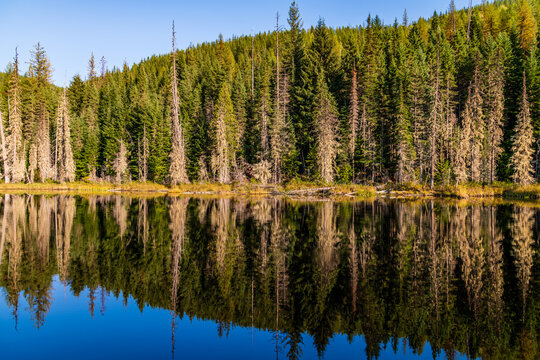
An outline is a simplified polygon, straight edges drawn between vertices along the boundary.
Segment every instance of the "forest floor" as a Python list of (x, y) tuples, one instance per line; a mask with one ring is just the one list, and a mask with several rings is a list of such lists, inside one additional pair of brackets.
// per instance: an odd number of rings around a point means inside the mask
[(425, 185), (417, 185), (413, 184), (403, 185), (391, 183), (375, 186), (352, 184), (341, 184), (327, 185), (310, 182), (300, 182), (294, 181), (283, 185), (264, 185), (252, 183), (236, 184), (197, 183), (180, 185), (171, 187), (154, 183), (141, 183), (135, 182), (124, 184), (78, 182), (61, 184), (57, 183), (38, 183), (26, 184), (20, 183), (0, 184), (0, 192), (53, 194), (58, 193), (70, 193), (82, 195), (119, 193), (136, 196), (183, 195), (253, 196), (284, 196), (298, 198), (306, 198), (321, 199), (328, 198), (337, 199), (342, 198), (346, 199), (384, 197), (394, 198), (429, 197), (440, 197), (464, 199), (475, 198), (500, 198), (522, 200), (540, 199), (540, 184), (525, 186), (503, 183), (497, 183), (489, 185), (475, 184), (470, 184), (455, 186), (436, 186), (432, 189)]

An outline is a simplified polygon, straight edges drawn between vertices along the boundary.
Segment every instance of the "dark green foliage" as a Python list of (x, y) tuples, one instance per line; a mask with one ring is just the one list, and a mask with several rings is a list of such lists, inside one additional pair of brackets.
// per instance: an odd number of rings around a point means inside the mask
[[(208, 169), (212, 155), (212, 123), (220, 90), (228, 86), (234, 110), (235, 154), (228, 155), (235, 163), (230, 166), (252, 177), (251, 167), (268, 157), (272, 149), (264, 148), (261, 124), (262, 112), (268, 117), (268, 130), (276, 116), (277, 77), (280, 82), (280, 110), (284, 114), (288, 145), (281, 164), (284, 181), (297, 178), (317, 180), (316, 98), (317, 80), (321, 73), (335, 103), (338, 116), (337, 139), (339, 143), (335, 165), (335, 181), (373, 182), (400, 181), (400, 159), (407, 153), (408, 179), (421, 183), (428, 183), (433, 175), (439, 183), (450, 184), (455, 178), (455, 159), (468, 91), (476, 69), (480, 75), (480, 93), (486, 97), (493, 85), (487, 77), (495, 55), (499, 51), (504, 70), (504, 104), (502, 153), (497, 153), (497, 179), (507, 181), (513, 176), (509, 161), (512, 154), (512, 140), (521, 92), (521, 77), (525, 69), (536, 145), (540, 137), (540, 70), (536, 40), (538, 2), (509, 1), (480, 5), (472, 9), (469, 30), (467, 9), (434, 14), (431, 18), (386, 26), (379, 17), (368, 17), (364, 26), (330, 29), (321, 17), (315, 27), (305, 29), (296, 3), (292, 2), (288, 16), (288, 27), (279, 33), (279, 64), (276, 63), (276, 32), (261, 33), (252, 37), (244, 36), (202, 44), (178, 51), (177, 60), (181, 123), (185, 140), (188, 177), (197, 182), (203, 164)], [(113, 166), (121, 141), (127, 145), (130, 178), (139, 179), (139, 152), (145, 130), (148, 144), (148, 181), (164, 182), (168, 172), (170, 144), (170, 84), (171, 56), (151, 56), (130, 68), (126, 65), (85, 81), (76, 74), (68, 89), (72, 123), (72, 141), (78, 179), (94, 176), (114, 176)], [(54, 119), (59, 91), (49, 84), (50, 70), (43, 61), (44, 49), (38, 44), (33, 53), (34, 58), (27, 76), (21, 76), (21, 108), (24, 138), (33, 142), (38, 118), (44, 114)], [(351, 76), (354, 68), (357, 75), (356, 88), (358, 128), (353, 143), (350, 137)], [(535, 144), (536, 167), (540, 167), (540, 152)], [(0, 108), (6, 113), (8, 96), (4, 97)], [(490, 103), (484, 99), (484, 114)], [(8, 81), (4, 78), (2, 88), (6, 89)], [(51, 135), (55, 125), (51, 120)]]

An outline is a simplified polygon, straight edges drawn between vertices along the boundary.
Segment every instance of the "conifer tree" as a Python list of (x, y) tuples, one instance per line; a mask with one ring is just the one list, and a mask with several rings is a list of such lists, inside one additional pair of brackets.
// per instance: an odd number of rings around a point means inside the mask
[(502, 60), (502, 51), (499, 44), (496, 48), (492, 48), (487, 60), (487, 83), (486, 102), (487, 106), (486, 127), (486, 152), (488, 156), (487, 163), (488, 180), (492, 183), (496, 180), (496, 166), (499, 155), (502, 151), (501, 144), (503, 137), (502, 123), (504, 114), (504, 70)]
[(211, 162), (211, 166), (218, 182), (223, 184), (231, 181), (231, 171), (236, 161), (235, 155), (236, 147), (236, 132), (234, 110), (228, 87), (225, 83), (220, 91), (215, 113), (211, 128), (213, 133), (213, 148)]
[(175, 39), (174, 23), (173, 21), (172, 42), (173, 46), (172, 57), (172, 71), (171, 80), (172, 102), (171, 122), (172, 126), (171, 136), (172, 148), (170, 155), (170, 168), (169, 170), (170, 184), (175, 185), (183, 183), (189, 183), (186, 170), (186, 161), (184, 145), (184, 137), (182, 127), (179, 120), (179, 103), (177, 85), (176, 56)]
[(322, 180), (327, 183), (333, 182), (334, 178), (334, 170), (338, 144), (337, 139), (337, 132), (338, 120), (336, 106), (333, 97), (329, 92), (324, 77), (324, 73), (322, 68), (319, 73), (318, 88), (318, 104), (316, 109), (317, 141), (317, 161), (319, 173)]
[(125, 182), (129, 180), (128, 161), (128, 157), (127, 150), (126, 146), (123, 140), (119, 140), (119, 149), (113, 164), (113, 168), (115, 175), (115, 182), (119, 184)]
[(93, 81), (97, 76), (94, 53), (92, 51), (91, 56), (88, 65), (88, 80)]
[(433, 102), (431, 106), (431, 111), (429, 121), (429, 133), (428, 137), (430, 165), (430, 187), (433, 188), (435, 179), (435, 173), (437, 161), (437, 143), (442, 114), (443, 105), (442, 101), (440, 80), (441, 76), (440, 55), (440, 35), (438, 27), (436, 30), (437, 43), (436, 48), (436, 57), (433, 82), (434, 84), (432, 91)]
[(275, 107), (274, 116), (271, 131), (271, 148), (272, 170), (272, 179), (273, 183), (279, 183), (282, 179), (282, 164), (284, 155), (286, 148), (286, 143), (285, 134), (286, 130), (285, 117), (285, 101), (284, 101), (286, 89), (282, 89), (281, 73), (280, 66), (280, 55), (279, 36), (280, 32), (279, 23), (279, 14), (277, 14), (276, 19), (276, 80)]
[(8, 164), (8, 160), (6, 148), (7, 147), (6, 142), (6, 140), (4, 130), (4, 122), (2, 116), (0, 112), (0, 136), (2, 144), (2, 153), (4, 172), (4, 179), (6, 183), (7, 183), (11, 182), (9, 181), (10, 177), (9, 178), (10, 169)]
[(69, 108), (67, 102), (66, 90), (64, 90), (63, 96), (58, 108), (57, 114), (56, 131), (56, 149), (55, 153), (56, 165), (57, 170), (56, 179), (61, 182), (67, 182), (65, 181), (73, 182), (75, 178), (75, 167), (71, 143), (71, 134), (70, 123)]
[(414, 181), (414, 162), (415, 158), (412, 135), (410, 129), (410, 123), (404, 102), (403, 96), (401, 94), (400, 99), (399, 111), (397, 119), (398, 120), (397, 129), (397, 149), (398, 167), (397, 180), (401, 183)]
[(359, 123), (359, 106), (358, 95), (357, 72), (356, 65), (354, 62), (351, 77), (350, 101), (349, 110), (349, 129), (348, 150), (352, 163), (353, 177), (355, 173), (354, 155), (355, 157), (357, 138), (357, 134)]
[(477, 64), (474, 71), (474, 78), (470, 86), (469, 98), (467, 100), (465, 113), (471, 118), (463, 120), (469, 126), (470, 136), (470, 144), (469, 148), (470, 160), (470, 180), (474, 182), (479, 182), (481, 179), (481, 159), (482, 145), (485, 132), (485, 123), (483, 107), (483, 101), (480, 84), (479, 66)]
[(142, 141), (139, 141), (138, 148), (138, 157), (139, 179), (140, 182), (146, 182), (148, 175), (148, 163), (149, 151), (148, 138), (146, 130), (146, 125), (143, 125)]
[(52, 73), (51, 66), (45, 51), (39, 42), (31, 53), (29, 73), (36, 85), (36, 106), (34, 110), (37, 121), (36, 125), (37, 129), (34, 134), (33, 143), (36, 149), (37, 168), (39, 171), (39, 177), (41, 181), (45, 181), (54, 177), (54, 170), (51, 161), (50, 128), (50, 120), (45, 97), (46, 88), (48, 87), (50, 79)]
[(536, 41), (537, 33), (538, 32), (536, 20), (533, 14), (532, 8), (528, 0), (520, 0), (518, 5), (517, 24), (517, 29), (519, 33), (519, 39), (521, 48), (525, 51), (529, 51), (533, 45)]
[(23, 126), (21, 116), (20, 90), (18, 68), (18, 55), (16, 50), (14, 64), (10, 78), (10, 83), (8, 97), (8, 129), (7, 127), (8, 139), (7, 141), (8, 145), (8, 162), (10, 170), (10, 177), (12, 182), (20, 182), (24, 180), (25, 170), (25, 159), (22, 129)]
[(520, 105), (520, 109), (514, 134), (513, 139), (511, 162), (514, 170), (512, 180), (516, 183), (524, 185), (533, 183), (534, 179), (533, 175), (534, 169), (532, 164), (533, 156), (533, 150), (532, 146), (534, 141), (531, 120), (530, 111), (527, 93), (526, 78), (524, 71), (523, 78), (522, 97)]

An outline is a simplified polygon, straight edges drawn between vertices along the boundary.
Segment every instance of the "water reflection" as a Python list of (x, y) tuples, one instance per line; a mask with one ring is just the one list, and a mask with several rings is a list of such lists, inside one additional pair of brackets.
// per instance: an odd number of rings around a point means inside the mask
[[(183, 318), (208, 320), (204, 326), (215, 326), (219, 337), (227, 338), (235, 326), (249, 328), (253, 338), (255, 329), (272, 332), (272, 346), (276, 356), (297, 359), (314, 348), (319, 356), (325, 355), (334, 338), (345, 336), (352, 342), (360, 335), (364, 341), (367, 358), (378, 358), (387, 347), (397, 354), (421, 354), (429, 348), (433, 357), (535, 358), (538, 345), (538, 311), (537, 209), (519, 204), (476, 204), (428, 201), (304, 202), (275, 199), (148, 198), (5, 195), (1, 200), (0, 283), (16, 330), (21, 310), (27, 312), (36, 330), (45, 327), (53, 299), (55, 274), (64, 291), (78, 297), (86, 295), (90, 317), (98, 311), (107, 317), (107, 301), (118, 299), (127, 306), (129, 297), (133, 299), (141, 311), (148, 307), (169, 311), (172, 356), (182, 349), (182, 341), (175, 337)], [(12, 330), (2, 325), (3, 332), (9, 339)], [(340, 344), (345, 353), (350, 345)], [(21, 296), (27, 306), (20, 308)]]

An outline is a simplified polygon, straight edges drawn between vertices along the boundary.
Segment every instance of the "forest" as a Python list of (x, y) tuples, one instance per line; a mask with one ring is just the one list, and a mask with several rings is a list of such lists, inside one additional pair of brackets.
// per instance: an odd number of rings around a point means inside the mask
[(173, 185), (197, 182), (282, 184), (293, 180), (326, 183), (379, 184), (383, 183), (420, 184), (425, 186), (504, 182), (524, 185), (536, 183), (540, 177), (540, 72), (538, 42), (539, 0), (505, 0), (457, 10), (452, 0), (447, 10), (412, 22), (405, 11), (401, 19), (385, 25), (378, 16), (369, 16), (361, 26), (329, 28), (322, 17), (314, 27), (304, 28), (298, 4), (292, 2), (285, 22), (277, 14), (275, 30), (203, 43), (177, 51), (173, 24), (171, 54), (150, 57), (135, 65), (109, 69), (105, 57), (90, 56), (87, 74), (75, 75), (66, 89), (54, 85), (51, 80), (52, 66), (44, 48), (37, 42), (27, 71), (20, 69), (17, 52), (5, 72), (0, 74), (0, 129), (2, 182), (152, 182)]

